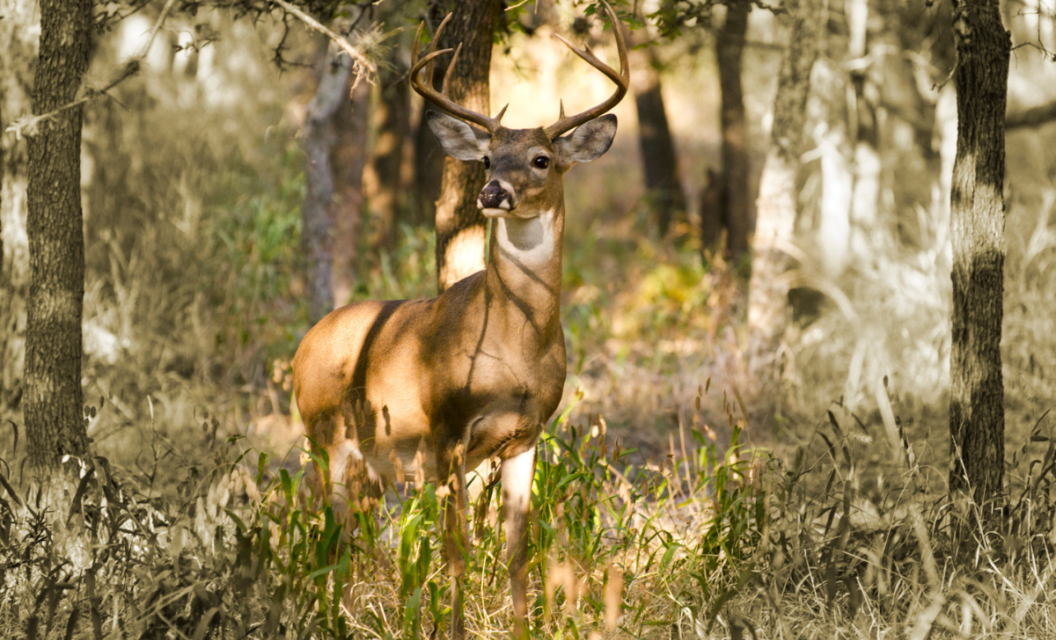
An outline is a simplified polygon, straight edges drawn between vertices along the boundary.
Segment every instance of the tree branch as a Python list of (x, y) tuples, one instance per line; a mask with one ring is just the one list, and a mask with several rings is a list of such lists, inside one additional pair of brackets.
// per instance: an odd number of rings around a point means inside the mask
[[(358, 68), (366, 71), (371, 75), (377, 74), (377, 65), (367, 58), (361, 49), (351, 44), (342, 36), (331, 30), (297, 7), (285, 0), (271, 0), (271, 1), (299, 19), (312, 29), (324, 35), (348, 54)], [(361, 74), (357, 74), (356, 83), (357, 83)]]
[(152, 26), (149, 32), (149, 38), (145, 45), (135, 57), (135, 59), (141, 59), (145, 57), (149, 51), (158, 32), (175, 4), (175, 0), (167, 0), (154, 24)]
[(1010, 130), (1018, 128), (1035, 127), (1050, 123), (1056, 120), (1056, 101), (1047, 104), (1020, 111), (1006, 114), (1005, 125), (1006, 130)]
[(84, 104), (99, 95), (106, 95), (108, 91), (127, 79), (138, 74), (141, 68), (141, 61), (148, 53), (158, 32), (174, 6), (177, 0), (167, 0), (155, 22), (150, 29), (148, 40), (135, 56), (123, 65), (120, 74), (105, 87), (99, 90), (88, 87), (82, 96), (74, 101), (39, 116), (31, 115), (23, 116), (15, 120), (5, 131), (14, 133), (18, 140), (23, 136), (31, 137), (37, 134), (41, 125), (63, 112)]

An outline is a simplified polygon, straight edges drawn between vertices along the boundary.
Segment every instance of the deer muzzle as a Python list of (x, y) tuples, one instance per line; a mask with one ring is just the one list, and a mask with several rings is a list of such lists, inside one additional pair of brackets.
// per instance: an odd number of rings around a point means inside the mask
[(510, 185), (504, 184), (498, 180), (491, 180), (480, 193), (477, 201), (478, 207), (486, 217), (499, 217), (506, 214), (516, 206)]

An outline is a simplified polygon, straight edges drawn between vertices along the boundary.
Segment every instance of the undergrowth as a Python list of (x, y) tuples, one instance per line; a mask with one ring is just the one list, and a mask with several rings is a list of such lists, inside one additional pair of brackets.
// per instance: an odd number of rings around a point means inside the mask
[[(354, 513), (351, 528), (313, 495), (299, 465), (275, 464), (236, 437), (216, 445), (211, 464), (186, 463), (176, 490), (160, 498), (150, 471), (113, 470), (103, 457), (81, 465), (79, 487), (59, 514), (29, 481), (16, 489), (4, 464), (0, 505), (0, 635), (18, 637), (321, 637), (435, 637), (450, 621), (449, 584), (440, 553), (442, 536), (438, 499), (432, 486), (395, 486), (375, 513)], [(604, 418), (594, 415), (574, 417), (570, 408), (550, 424), (540, 442), (532, 501), (533, 521), (530, 537), (530, 614), (534, 637), (666, 637), (683, 606), (702, 613), (715, 608), (738, 586), (738, 575), (759, 543), (768, 513), (767, 457), (754, 457), (739, 443), (722, 454), (702, 429), (685, 434), (693, 445), (657, 466), (637, 462), (638, 454), (608, 436)], [(479, 495), (474, 509), (472, 562), (467, 577), (467, 625), (474, 637), (502, 637), (511, 625), (503, 536), (494, 486)], [(202, 436), (209, 439), (216, 425), (206, 420)], [(154, 451), (155, 464), (170, 453), (163, 448)]]
[[(533, 637), (550, 638), (887, 637), (1049, 637), (1056, 632), (1056, 613), (1047, 596), (1054, 586), (1056, 444), (1042, 419), (1035, 425), (1030, 442), (1012, 455), (1007, 506), (981, 505), (937, 491), (945, 472), (921, 466), (904, 434), (871, 433), (861, 421), (843, 425), (832, 412), (788, 464), (742, 443), (745, 433), (726, 403), (734, 444), (722, 452), (711, 429), (695, 420), (658, 464), (648, 462), (608, 433), (604, 417), (568, 409), (550, 424), (539, 443), (529, 547), (529, 611)], [(0, 465), (0, 630), (4, 637), (49, 638), (177, 637), (398, 638), (444, 637), (450, 619), (449, 584), (442, 558), (442, 527), (437, 496), (431, 485), (392, 487), (380, 508), (343, 519), (313, 496), (295, 454), (276, 464), (237, 437), (214, 443), (211, 462), (186, 462), (172, 491), (159, 493), (152, 470), (170, 451), (154, 448), (154, 463), (138, 473), (113, 467), (102, 457), (81, 465), (77, 490), (58, 513), (30, 481), (16, 486), (11, 465)], [(479, 495), (473, 508), (473, 547), (465, 584), (467, 627), (472, 637), (505, 637), (512, 622), (497, 490), (493, 485)], [(899, 472), (890, 478), (870, 473), (859, 454), (889, 441)], [(202, 438), (214, 438), (215, 422), (206, 419)]]

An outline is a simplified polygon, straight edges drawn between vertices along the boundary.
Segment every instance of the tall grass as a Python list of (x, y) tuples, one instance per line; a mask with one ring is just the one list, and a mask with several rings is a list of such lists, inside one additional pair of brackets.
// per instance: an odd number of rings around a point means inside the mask
[[(745, 432), (728, 404), (734, 444), (722, 452), (709, 425), (686, 426), (667, 457), (652, 464), (614, 438), (603, 417), (570, 408), (548, 426), (539, 445), (529, 543), (529, 614), (533, 638), (888, 637), (1049, 637), (1056, 632), (1056, 610), (1047, 595), (1056, 585), (1056, 439), (1047, 420), (1037, 421), (1027, 444), (1013, 452), (1006, 505), (978, 505), (940, 490), (946, 471), (922, 466), (913, 441), (901, 433), (892, 447), (886, 434), (832, 411), (787, 464), (742, 443)], [(35, 486), (13, 482), (14, 465), (0, 464), (0, 635), (7, 637), (219, 637), (412, 638), (444, 636), (450, 620), (449, 583), (442, 559), (442, 520), (433, 486), (394, 486), (378, 508), (342, 519), (313, 495), (298, 463), (274, 463), (238, 438), (214, 442), (210, 418), (199, 437), (214, 451), (211, 462), (180, 464), (179, 482), (162, 496), (154, 485), (161, 448), (141, 473), (114, 467), (100, 457), (81, 468), (81, 484), (65, 512), (47, 511)], [(464, 580), (469, 632), (475, 637), (504, 637), (512, 626), (497, 489), (489, 485), (473, 504), (471, 560)], [(879, 448), (892, 458), (893, 473), (872, 469), (866, 452)]]
[[(441, 557), (442, 521), (434, 488), (395, 487), (377, 510), (342, 521), (310, 491), (300, 467), (277, 466), (236, 438), (215, 445), (212, 469), (193, 464), (181, 466), (177, 490), (157, 498), (151, 474), (112, 469), (102, 457), (83, 469), (81, 486), (67, 515), (42, 510), (34, 488), (15, 489), (3, 464), (0, 510), (0, 633), (37, 638), (69, 629), (65, 637), (143, 636), (210, 637), (432, 637), (450, 621), (448, 582)], [(659, 467), (636, 462), (637, 453), (612, 440), (600, 415), (581, 416), (571, 408), (552, 422), (541, 441), (532, 498), (533, 524), (530, 533), (530, 615), (534, 637), (665, 636), (685, 608), (704, 621), (742, 582), (738, 575), (760, 542), (768, 516), (767, 457), (753, 458), (738, 444), (723, 456), (702, 430), (689, 430), (691, 458), (675, 450)], [(512, 625), (496, 489), (491, 486), (479, 495), (474, 510), (472, 562), (465, 578), (468, 627), (476, 637), (502, 637)], [(70, 540), (77, 540), (83, 558), (70, 564)], [(212, 420), (206, 421), (203, 438), (211, 438)]]

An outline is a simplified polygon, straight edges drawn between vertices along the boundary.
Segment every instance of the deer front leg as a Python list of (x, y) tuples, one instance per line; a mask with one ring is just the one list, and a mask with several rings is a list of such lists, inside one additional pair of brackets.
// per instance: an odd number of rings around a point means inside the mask
[(503, 510), (507, 541), (507, 559), (510, 576), (515, 622), (514, 635), (518, 638), (527, 638), (527, 596), (526, 592), (527, 572), (527, 530), (536, 450), (534, 446), (503, 461), (501, 471)]
[(465, 556), (468, 538), (466, 512), (465, 444), (458, 442), (454, 444), (442, 444), (436, 448), (437, 472), (447, 490), (443, 498), (442, 508), (445, 525), (445, 555), (451, 577), (451, 588), (452, 624), (451, 639), (456, 640), (463, 640), (465, 636), (462, 589), (461, 581), (465, 572)]

